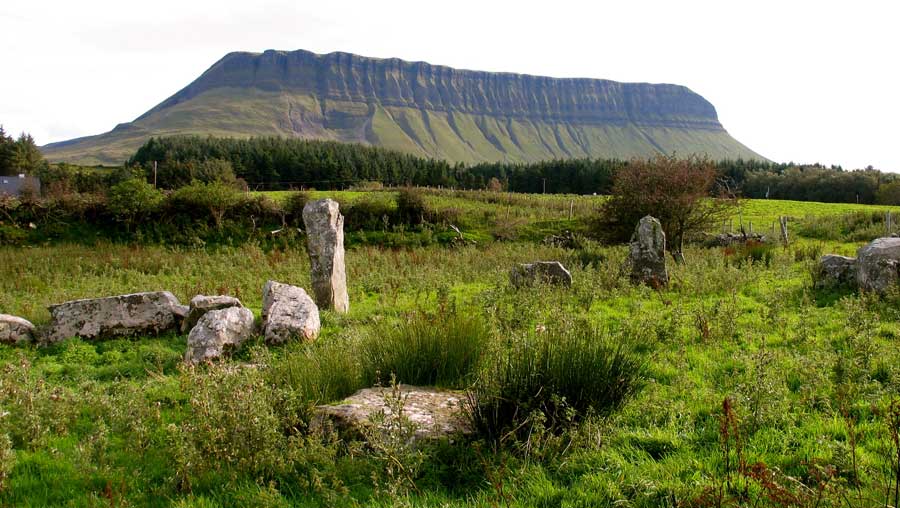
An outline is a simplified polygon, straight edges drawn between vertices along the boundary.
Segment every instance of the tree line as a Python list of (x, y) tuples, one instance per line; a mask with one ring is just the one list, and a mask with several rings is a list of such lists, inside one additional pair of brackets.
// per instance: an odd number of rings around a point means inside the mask
[[(448, 187), (464, 189), (487, 189), (529, 193), (609, 194), (612, 190), (614, 174), (634, 161), (596, 158), (565, 159), (528, 163), (499, 162), (474, 164), (450, 163), (443, 160), (419, 157), (385, 148), (336, 142), (270, 137), (239, 139), (192, 136), (150, 138), (127, 163), (141, 169), (150, 179), (156, 162), (156, 179), (160, 188), (177, 188), (196, 180), (243, 180), (250, 188), (270, 190), (295, 188), (342, 189), (366, 182), (379, 182), (386, 185)], [(900, 204), (900, 181), (896, 175), (871, 169), (848, 171), (838, 166), (808, 165), (736, 159), (714, 162), (720, 182), (743, 197), (831, 202)]]
[[(79, 192), (98, 192), (136, 174), (163, 189), (176, 189), (196, 182), (224, 181), (257, 190), (315, 189), (344, 189), (367, 181), (396, 186), (421, 186), (500, 190), (525, 193), (611, 194), (614, 174), (635, 161), (597, 158), (562, 159), (530, 163), (499, 162), (472, 164), (452, 163), (434, 158), (424, 158), (385, 148), (339, 142), (270, 137), (241, 139), (192, 136), (154, 137), (143, 144), (122, 168), (108, 169), (87, 168), (68, 164), (49, 164), (44, 160), (32, 137), (24, 133), (14, 140), (0, 127), (0, 174), (28, 173), (39, 177), (45, 188)], [(735, 159), (714, 162), (721, 184), (743, 197), (830, 202), (900, 204), (900, 177), (871, 168), (849, 171), (840, 167)]]

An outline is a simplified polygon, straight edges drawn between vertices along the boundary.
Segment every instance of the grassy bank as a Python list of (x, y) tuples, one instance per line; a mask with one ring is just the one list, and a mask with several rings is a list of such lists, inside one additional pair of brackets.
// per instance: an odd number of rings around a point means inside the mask
[[(663, 292), (630, 285), (620, 271), (626, 249), (589, 243), (576, 250), (540, 244), (543, 231), (580, 228), (600, 198), (438, 192), (425, 197), (436, 211), (457, 210), (454, 224), (485, 240), (472, 245), (388, 248), (357, 244), (346, 252), (351, 311), (345, 315), (322, 312), (323, 331), (318, 341), (268, 348), (254, 341), (220, 366), (182, 367), (186, 338), (182, 334), (91, 343), (75, 339), (50, 348), (0, 346), (0, 506), (478, 506), (882, 506), (893, 504), (897, 419), (890, 403), (900, 397), (900, 314), (896, 298), (812, 290), (809, 270), (819, 252), (852, 252), (879, 229), (871, 220), (844, 232), (846, 214), (882, 215), (875, 207), (760, 201), (745, 201), (743, 219), (762, 222), (790, 214), (795, 244), (772, 247), (757, 261), (732, 250), (688, 246), (685, 266), (670, 266), (672, 285)], [(107, 243), (94, 246), (63, 244), (0, 248), (0, 310), (46, 324), (48, 304), (78, 298), (166, 288), (185, 301), (197, 293), (236, 295), (258, 315), (263, 284), (270, 278), (309, 288), (309, 262), (301, 245), (274, 248), (253, 243), (204, 249)], [(466, 445), (440, 444), (423, 448), (363, 446), (308, 431), (310, 406), (334, 401), (388, 374), (397, 373), (400, 382), (424, 382), (523, 399), (519, 431), (498, 435), (487, 432)], [(573, 271), (571, 290), (543, 286), (515, 292), (506, 281), (512, 264), (557, 258)], [(600, 401), (615, 384), (617, 364), (638, 375), (619, 404), (585, 404), (579, 393)], [(447, 351), (446, 370), (415, 369)], [(543, 399), (528, 389), (534, 378), (555, 389)], [(384, 199), (383, 195), (339, 193), (337, 199)], [(516, 237), (498, 240), (495, 229), (517, 227)], [(609, 364), (619, 345), (628, 356)], [(401, 471), (389, 466), (397, 461), (410, 467)]]

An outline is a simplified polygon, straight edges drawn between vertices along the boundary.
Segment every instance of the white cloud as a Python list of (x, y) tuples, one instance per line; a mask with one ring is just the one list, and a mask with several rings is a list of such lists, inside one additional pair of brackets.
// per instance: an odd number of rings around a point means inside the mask
[(775, 160), (834, 163), (850, 168), (869, 165), (900, 172), (900, 152), (895, 147), (896, 118), (900, 118), (896, 56), (900, 36), (894, 26), (897, 14), (891, 2), (761, 1), (740, 4), (728, 1), (496, 2), (461, 0), (453, 3), (344, 1), (319, 2), (272, 0), (259, 2), (166, 0), (143, 2), (85, 0), (80, 2), (36, 1), (0, 6), (0, 35), (6, 69), (0, 81), (0, 120), (9, 132), (30, 131), (40, 143), (103, 132), (137, 116), (182, 88), (227, 52), (238, 50), (306, 49), (318, 52), (347, 51), (369, 56), (405, 58), (470, 69), (684, 84), (714, 103), (727, 130), (751, 148)]

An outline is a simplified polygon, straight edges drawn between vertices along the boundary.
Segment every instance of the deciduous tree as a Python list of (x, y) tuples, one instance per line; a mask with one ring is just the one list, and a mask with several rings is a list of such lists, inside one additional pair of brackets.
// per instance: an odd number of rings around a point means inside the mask
[(660, 220), (667, 237), (667, 247), (677, 262), (683, 262), (683, 244), (686, 237), (714, 225), (726, 215), (735, 201), (717, 185), (717, 171), (715, 165), (707, 159), (694, 157), (683, 159), (672, 156), (660, 155), (648, 160), (633, 160), (615, 175), (611, 198), (604, 203), (597, 226), (599, 235), (609, 241), (627, 241), (639, 220), (648, 214)]

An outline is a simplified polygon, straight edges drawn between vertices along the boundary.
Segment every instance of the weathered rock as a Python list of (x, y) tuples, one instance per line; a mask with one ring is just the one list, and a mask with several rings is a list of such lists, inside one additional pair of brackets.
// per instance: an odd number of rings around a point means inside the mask
[(88, 339), (101, 339), (140, 334), (156, 334), (175, 329), (179, 321), (178, 315), (180, 304), (174, 295), (167, 291), (138, 293), (94, 299), (75, 300), (48, 307), (53, 318), (47, 334), (43, 340), (48, 343), (58, 342), (72, 337)]
[(890, 287), (897, 284), (900, 279), (900, 238), (885, 237), (879, 238), (859, 249), (857, 254), (856, 277), (858, 287), (863, 290), (883, 293)]
[(254, 331), (254, 316), (250, 310), (241, 306), (233, 306), (228, 308), (209, 310), (203, 314), (192, 329), (188, 337), (185, 361), (195, 363), (218, 358), (229, 348), (236, 348), (253, 335)]
[(197, 295), (191, 299), (188, 312), (183, 321), (181, 327), (182, 333), (186, 332), (192, 329), (203, 315), (212, 310), (217, 310), (232, 307), (242, 307), (240, 300), (234, 297), (222, 295), (206, 296), (208, 295)]
[(316, 302), (319, 306), (339, 312), (347, 312), (349, 308), (349, 299), (347, 291), (344, 255), (344, 238), (343, 227), (344, 219), (339, 210), (339, 204), (330, 198), (306, 203), (302, 213), (307, 235), (307, 243), (311, 264), (311, 279)]
[(518, 288), (532, 285), (539, 282), (570, 287), (572, 283), (572, 278), (570, 273), (559, 261), (536, 261), (538, 262), (517, 265), (510, 271), (510, 282), (512, 286)]
[(0, 314), (0, 343), (5, 344), (24, 344), (29, 343), (34, 339), (35, 331), (34, 325), (30, 322), (22, 318), (5, 314)]
[(666, 269), (666, 235), (662, 229), (662, 224), (655, 218), (648, 215), (639, 222), (631, 238), (630, 250), (628, 256), (628, 262), (631, 266), (631, 282), (646, 284), (655, 287), (666, 286), (669, 282), (669, 275)]
[(651, 216), (646, 216), (639, 221), (631, 240), (628, 261), (631, 268), (631, 280), (635, 283), (644, 283), (654, 287), (666, 286), (668, 282), (668, 276), (665, 263), (665, 235), (659, 220)]
[(706, 235), (704, 243), (708, 246), (720, 246), (725, 247), (737, 244), (745, 244), (749, 242), (757, 242), (764, 243), (768, 241), (768, 239), (766, 235), (758, 233), (749, 233), (745, 234), (737, 233), (723, 233), (716, 235)]
[(398, 385), (396, 394), (391, 388), (369, 388), (361, 390), (350, 397), (334, 405), (317, 406), (316, 410), (317, 416), (313, 423), (320, 425), (326, 420), (331, 422), (339, 433), (356, 437), (363, 436), (362, 428), (373, 425), (373, 416), (380, 411), (384, 412), (383, 426), (397, 417), (392, 412), (392, 406), (396, 408), (395, 402), (390, 400), (399, 396), (403, 402), (402, 414), (413, 427), (412, 438), (416, 440), (421, 439), (433, 439), (471, 434), (472, 430), (462, 406), (466, 395), (461, 392), (406, 385)]
[(176, 321), (183, 323), (189, 314), (190, 308), (189, 306), (181, 304), (173, 306), (173, 312), (176, 317)]
[(815, 285), (816, 289), (830, 289), (834, 288), (854, 286), (856, 281), (856, 271), (857, 259), (855, 258), (831, 254), (820, 257), (816, 270)]
[(270, 344), (281, 344), (294, 338), (315, 339), (318, 335), (320, 328), (319, 310), (315, 303), (304, 289), (270, 280), (265, 285), (263, 295), (262, 317), (266, 342)]
[(573, 249), (579, 248), (581, 244), (578, 238), (573, 232), (567, 230), (557, 236), (552, 234), (545, 237), (542, 241), (542, 244), (560, 248)]

